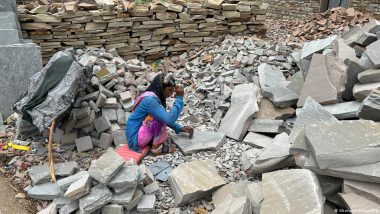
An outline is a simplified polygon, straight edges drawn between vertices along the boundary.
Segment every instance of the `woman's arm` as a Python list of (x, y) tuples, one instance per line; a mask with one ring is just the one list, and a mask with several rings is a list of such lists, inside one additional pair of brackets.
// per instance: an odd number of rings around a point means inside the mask
[(173, 105), (172, 109), (168, 112), (167, 112), (156, 97), (146, 97), (144, 98), (146, 102), (144, 102), (144, 106), (148, 113), (150, 114), (156, 119), (161, 122), (163, 122), (170, 127), (173, 127), (176, 132), (180, 127), (176, 122), (179, 117), (181, 112), (182, 112), (183, 106), (183, 97), (181, 96), (177, 96)]

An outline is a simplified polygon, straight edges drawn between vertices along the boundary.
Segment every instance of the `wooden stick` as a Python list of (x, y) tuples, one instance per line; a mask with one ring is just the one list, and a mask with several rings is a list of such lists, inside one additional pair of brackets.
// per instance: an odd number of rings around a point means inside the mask
[(53, 139), (53, 134), (55, 127), (55, 121), (54, 119), (50, 127), (50, 129), (48, 143), (48, 154), (49, 164), (51, 180), (54, 184), (56, 181), (56, 179), (54, 169), (53, 153), (52, 149)]

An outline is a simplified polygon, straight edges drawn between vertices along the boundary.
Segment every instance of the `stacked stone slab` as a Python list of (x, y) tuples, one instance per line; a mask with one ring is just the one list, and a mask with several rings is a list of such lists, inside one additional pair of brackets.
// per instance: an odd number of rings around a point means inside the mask
[(0, 108), (3, 115), (6, 118), (12, 114), (13, 105), (21, 95), (27, 88), (29, 78), (35, 73), (42, 69), (42, 65), (40, 49), (37, 45), (27, 40), (23, 40), (17, 15), (18, 15), (15, 0), (5, 0), (0, 2), (0, 60), (1, 74), (3, 77), (0, 82), (1, 83), (0, 90), (2, 91), (2, 95), (0, 99)]
[(239, 33), (246, 35), (265, 31), (264, 23), (266, 19), (265, 11), (261, 11), (262, 3), (247, 1), (242, 1), (232, 4), (222, 4), (223, 1), (187, 2), (183, 1), (174, 3), (160, 1), (156, 3), (142, 4), (130, 4), (124, 13), (114, 9), (104, 10), (92, 10), (98, 6), (94, 4), (90, 11), (83, 7), (74, 13), (67, 11), (63, 13), (43, 14), (47, 11), (29, 11), (29, 13), (20, 14), (21, 27), (26, 37), (41, 45), (44, 63), (58, 50), (71, 46), (76, 48), (103, 47), (108, 49), (116, 48), (122, 57), (130, 58), (140, 56), (150, 59), (159, 58), (169, 54), (187, 50), (191, 46), (201, 46), (208, 45), (216, 36), (228, 33), (234, 34)]
[[(145, 165), (138, 166), (131, 163), (126, 163), (114, 150), (110, 149), (97, 160), (92, 162), (88, 171), (82, 171), (76, 172), (66, 167), (67, 174), (60, 174), (56, 183), (49, 183), (49, 168), (44, 166), (37, 168), (35, 167), (29, 175), (36, 181), (31, 188), (27, 191), (27, 195), (31, 198), (49, 201), (53, 201), (52, 205), (56, 206), (59, 213), (75, 213), (75, 211), (82, 213), (92, 213), (98, 210), (102, 210), (102, 213), (111, 213), (138, 212), (152, 213), (154, 210), (156, 198), (154, 194), (147, 194), (145, 189), (154, 183), (154, 176), (149, 176), (150, 172)], [(35, 174), (40, 171), (46, 179), (43, 181), (41, 175)], [(63, 171), (63, 164), (57, 166)], [(146, 194), (144, 195), (143, 189)]]

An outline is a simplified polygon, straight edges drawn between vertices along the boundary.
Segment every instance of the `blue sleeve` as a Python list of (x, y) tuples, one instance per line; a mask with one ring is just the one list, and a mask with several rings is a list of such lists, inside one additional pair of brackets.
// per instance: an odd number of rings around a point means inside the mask
[(168, 112), (163, 107), (158, 99), (154, 97), (145, 97), (143, 101), (145, 100), (144, 104), (147, 108), (148, 113), (158, 120), (165, 123), (165, 124), (171, 128), (178, 134), (181, 130), (182, 127), (178, 124), (176, 122), (178, 119), (183, 109), (183, 97), (181, 96), (177, 96), (173, 105), (172, 109)]

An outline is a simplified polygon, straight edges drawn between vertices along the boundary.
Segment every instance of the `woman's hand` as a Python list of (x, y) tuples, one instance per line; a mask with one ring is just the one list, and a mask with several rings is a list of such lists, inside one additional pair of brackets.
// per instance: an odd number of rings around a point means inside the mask
[(192, 127), (188, 126), (184, 126), (181, 130), (181, 132), (188, 133), (190, 138), (194, 137), (193, 136), (194, 130)]
[(184, 96), (184, 87), (181, 85), (177, 85), (175, 88), (176, 97), (177, 96)]

